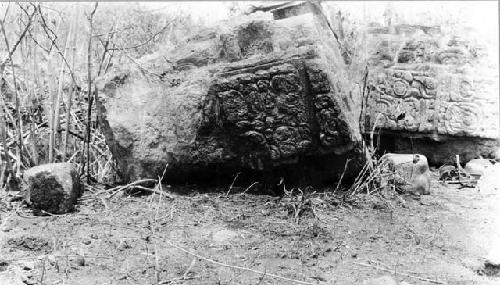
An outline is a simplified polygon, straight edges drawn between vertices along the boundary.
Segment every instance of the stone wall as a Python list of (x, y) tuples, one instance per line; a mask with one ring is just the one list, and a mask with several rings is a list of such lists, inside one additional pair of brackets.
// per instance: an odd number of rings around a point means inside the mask
[[(396, 144), (396, 151), (411, 151), (400, 145), (409, 145), (411, 137), (414, 142), (414, 151), (435, 157), (434, 163), (446, 163), (449, 157), (458, 154), (463, 154), (470, 159), (473, 153), (477, 156), (493, 153), (473, 142), (483, 139), (495, 148), (493, 141), (498, 140), (500, 132), (499, 123), (499, 95), (498, 58), (494, 56), (495, 50), (474, 38), (474, 34), (462, 30), (460, 37), (443, 31), (438, 27), (399, 25), (391, 27), (370, 27), (368, 36), (370, 74), (368, 104), (366, 118), (366, 130), (372, 130), (375, 123), (388, 135), (402, 143)], [(436, 142), (443, 141), (448, 147), (441, 147), (441, 157), (436, 157), (430, 144), (422, 143), (422, 138)], [(474, 138), (469, 145), (462, 144), (465, 138)], [(469, 149), (465, 150), (453, 145), (456, 144)]]

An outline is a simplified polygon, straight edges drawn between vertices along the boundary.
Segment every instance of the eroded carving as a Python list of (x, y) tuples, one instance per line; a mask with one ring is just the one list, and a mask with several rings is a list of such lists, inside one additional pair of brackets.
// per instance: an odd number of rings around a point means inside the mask
[(379, 124), (386, 128), (394, 130), (401, 130), (429, 132), (434, 130), (435, 106), (436, 91), (437, 85), (436, 80), (420, 72), (413, 72), (405, 70), (388, 70), (378, 74), (376, 81), (372, 83), (370, 93), (370, 115), (373, 121), (378, 115), (379, 119)]
[(444, 115), (444, 121), (445, 129), (448, 134), (457, 134), (474, 132), (477, 129), (479, 121), (479, 115), (481, 112), (480, 107), (476, 104), (468, 102), (454, 102), (447, 105), (446, 111)]
[[(221, 79), (212, 86), (209, 92), (213, 98), (206, 105), (204, 125), (201, 129), (206, 133), (213, 133), (217, 129), (221, 129), (223, 134), (231, 137), (228, 147), (231, 151), (248, 163), (249, 167), (260, 167), (260, 161), (275, 161), (292, 160), (301, 155), (311, 154), (316, 151), (343, 146), (349, 143), (349, 129), (345, 120), (341, 116), (341, 111), (332, 97), (330, 85), (327, 75), (319, 69), (309, 67), (303, 62), (295, 62), (266, 67), (252, 73), (241, 74)], [(213, 114), (219, 114), (217, 119)]]

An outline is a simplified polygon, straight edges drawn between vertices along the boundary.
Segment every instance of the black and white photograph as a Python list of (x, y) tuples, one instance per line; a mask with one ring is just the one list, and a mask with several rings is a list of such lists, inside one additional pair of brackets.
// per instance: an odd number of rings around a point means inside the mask
[(500, 26), (498, 1), (304, 1), (150, 1), (0, 2), (0, 285), (263, 285), (268, 284), (337, 285), (500, 285)]

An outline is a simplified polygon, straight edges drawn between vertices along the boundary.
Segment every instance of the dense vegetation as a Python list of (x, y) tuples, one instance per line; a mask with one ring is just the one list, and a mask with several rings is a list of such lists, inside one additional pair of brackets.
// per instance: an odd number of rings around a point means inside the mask
[(87, 179), (102, 182), (112, 182), (114, 175), (114, 163), (98, 126), (98, 114), (94, 103), (98, 96), (96, 81), (111, 70), (114, 65), (133, 63), (138, 58), (154, 51), (161, 45), (175, 44), (179, 35), (195, 27), (194, 21), (189, 17), (181, 14), (157, 13), (143, 9), (139, 4), (122, 5), (117, 3), (2, 3), (0, 59), (1, 82), (0, 109), (0, 187), (5, 183), (15, 188), (23, 169), (43, 163), (69, 161), (79, 164), (82, 173)]

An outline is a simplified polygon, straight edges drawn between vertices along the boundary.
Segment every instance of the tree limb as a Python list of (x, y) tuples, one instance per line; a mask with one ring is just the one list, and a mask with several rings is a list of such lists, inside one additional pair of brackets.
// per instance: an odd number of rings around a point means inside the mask
[[(7, 56), (0, 65), (0, 74), (3, 78), (3, 75), (7, 61), (12, 58), (12, 56), (23, 39), (30, 28), (32, 23), (32, 20), (35, 14), (36, 14), (36, 10), (34, 10), (32, 14), (29, 16), (28, 23), (25, 27), (25, 28), (15, 43), (9, 51), (8, 55)], [(0, 23), (3, 31), (6, 18), (7, 12), (7, 10), (4, 18)]]

